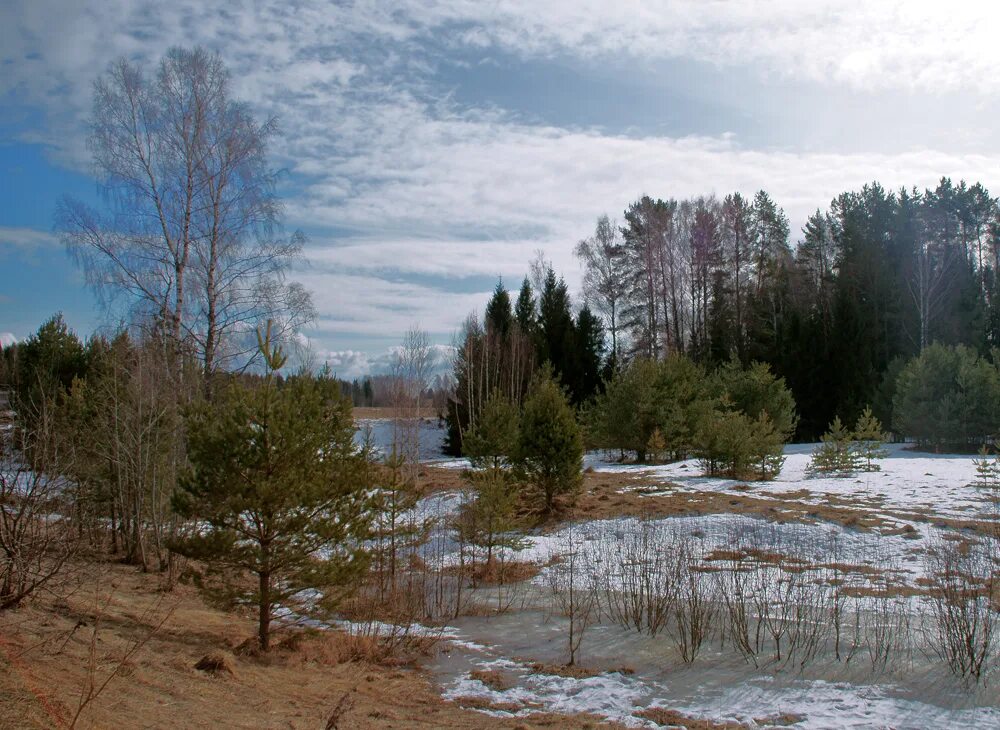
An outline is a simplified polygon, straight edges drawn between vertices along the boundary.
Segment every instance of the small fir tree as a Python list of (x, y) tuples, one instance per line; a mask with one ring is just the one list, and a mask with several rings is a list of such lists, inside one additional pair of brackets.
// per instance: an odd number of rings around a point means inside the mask
[(474, 428), (467, 429), (463, 437), (463, 451), (475, 468), (499, 470), (508, 466), (518, 444), (518, 414), (516, 406), (499, 391), (495, 389), (484, 405)]
[(667, 445), (662, 433), (659, 428), (655, 428), (648, 441), (646, 446), (647, 458), (651, 461), (655, 463), (663, 461), (665, 453), (667, 449)]
[[(354, 429), (349, 401), (334, 396), (311, 376), (297, 376), (279, 386), (273, 374), (286, 362), (281, 350), (272, 345), (269, 326), (265, 335), (258, 333), (259, 347), (268, 371), (261, 385), (253, 387), (235, 382), (210, 405), (194, 407), (187, 421), (188, 453), (191, 469), (174, 497), (174, 509), (188, 521), (189, 529), (175, 543), (177, 552), (205, 562), (222, 581), (226, 595), (257, 605), (259, 648), (268, 651), (272, 618), (279, 607), (302, 614), (330, 608), (362, 578), (367, 564), (363, 542), (369, 535), (376, 504), (368, 485), (368, 456), (353, 444)], [(246, 580), (248, 574), (255, 578), (250, 589)]]
[(497, 552), (502, 550), (519, 551), (527, 547), (527, 542), (517, 531), (523, 526), (518, 514), (519, 494), (516, 482), (511, 473), (505, 469), (470, 471), (467, 477), (474, 497), (460, 512), (457, 525), (462, 540), (485, 552), (485, 568), (491, 571)]
[(582, 484), (583, 439), (573, 412), (564, 393), (555, 381), (549, 369), (545, 368), (536, 374), (523, 407), (518, 444), (518, 468), (525, 481), (535, 489), (541, 511), (550, 515), (554, 509), (556, 496), (572, 496)]
[(857, 420), (853, 435), (853, 442), (851, 446), (854, 450), (856, 463), (865, 471), (871, 472), (880, 471), (881, 467), (875, 461), (887, 457), (888, 453), (884, 447), (886, 436), (882, 429), (881, 421), (873, 415), (871, 407), (866, 407)]
[(391, 592), (396, 590), (402, 562), (401, 557), (411, 554), (427, 539), (429, 528), (425, 521), (417, 518), (414, 511), (421, 495), (413, 475), (407, 468), (407, 459), (394, 443), (389, 453), (385, 457), (377, 482), (377, 516), (372, 525), (372, 535), (374, 564), (373, 569), (377, 573), (380, 599), (384, 600), (387, 591)]
[(857, 456), (855, 451), (852, 447), (853, 435), (850, 430), (845, 427), (837, 415), (830, 425), (828, 432), (821, 437), (821, 443), (813, 453), (810, 463), (807, 469), (810, 473), (835, 473), (846, 475), (854, 472), (857, 468)]
[(981, 447), (978, 453), (978, 457), (973, 460), (976, 470), (976, 485), (980, 487), (991, 489), (996, 489), (1000, 488), (1000, 455), (996, 455), (985, 442)]
[(519, 497), (518, 486), (511, 472), (512, 459), (518, 447), (519, 417), (516, 406), (499, 391), (494, 391), (484, 405), (475, 428), (467, 431), (464, 437), (465, 452), (474, 468), (464, 474), (473, 494), (473, 500), (463, 507), (457, 525), (464, 541), (484, 550), (486, 568), (492, 569), (495, 550), (502, 547), (518, 551), (527, 545), (514, 531), (521, 525), (518, 517)]

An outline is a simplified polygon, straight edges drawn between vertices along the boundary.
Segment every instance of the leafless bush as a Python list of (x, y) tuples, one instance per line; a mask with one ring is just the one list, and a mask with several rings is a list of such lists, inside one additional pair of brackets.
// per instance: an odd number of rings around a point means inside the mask
[(557, 554), (559, 560), (553, 560), (548, 574), (550, 593), (555, 611), (567, 619), (568, 666), (574, 665), (585, 632), (597, 617), (597, 588), (595, 571), (591, 568), (597, 563), (589, 559), (582, 544), (582, 537), (576, 528), (570, 528), (566, 532)]
[(928, 573), (933, 576), (934, 584), (932, 595), (933, 617), (933, 649), (956, 677), (978, 683), (983, 679), (992, 650), (999, 609), (991, 604), (1000, 588), (996, 567), (998, 558), (996, 541), (988, 537), (976, 544), (938, 541), (928, 553)]
[(679, 578), (677, 596), (674, 606), (674, 620), (672, 636), (684, 662), (690, 664), (696, 659), (704, 642), (710, 634), (717, 612), (717, 599), (713, 591), (713, 583), (708, 575), (700, 570), (700, 556), (686, 545), (676, 554), (677, 568), (675, 573)]
[[(68, 483), (61, 475), (59, 453), (44, 455), (43, 450), (48, 442), (48, 434), (27, 434), (19, 429), (0, 432), (0, 610), (16, 607), (32, 594), (47, 584), (62, 570), (76, 550), (76, 536), (65, 514), (70, 507), (66, 497)], [(49, 429), (45, 418), (39, 420), (38, 430)], [(29, 443), (35, 444), (33, 448), (26, 448)]]
[(648, 520), (643, 520), (635, 527), (612, 536), (603, 536), (591, 552), (603, 602), (602, 609), (610, 619), (625, 628), (655, 636), (670, 620), (678, 588), (677, 562), (678, 536), (672, 531), (667, 530)]

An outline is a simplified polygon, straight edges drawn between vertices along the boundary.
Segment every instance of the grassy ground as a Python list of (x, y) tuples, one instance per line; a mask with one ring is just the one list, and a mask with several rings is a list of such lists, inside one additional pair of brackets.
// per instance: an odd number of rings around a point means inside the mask
[[(265, 658), (242, 657), (233, 649), (254, 633), (250, 619), (208, 607), (192, 587), (181, 585), (168, 592), (161, 591), (159, 576), (140, 573), (127, 565), (77, 565), (74, 580), (16, 610), (0, 615), (0, 728), (70, 727), (88, 687), (95, 689), (95, 698), (80, 712), (76, 727), (239, 728), (358, 728), (601, 727), (592, 717), (541, 715), (517, 719), (497, 719), (442, 700), (413, 656), (384, 656), (342, 634), (313, 636), (289, 643)], [(204, 672), (194, 667), (205, 655), (221, 656), (230, 671)]]

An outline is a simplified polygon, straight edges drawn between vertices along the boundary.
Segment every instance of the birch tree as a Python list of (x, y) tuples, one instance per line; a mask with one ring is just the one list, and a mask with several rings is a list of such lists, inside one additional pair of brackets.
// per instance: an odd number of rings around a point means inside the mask
[(258, 122), (247, 105), (232, 98), (229, 74), (220, 57), (202, 49), (172, 48), (153, 73), (123, 58), (113, 64), (94, 86), (89, 145), (104, 204), (99, 210), (66, 196), (58, 206), (57, 225), (68, 248), (106, 304), (121, 303), (131, 312), (161, 322), (178, 352), (185, 348), (196, 353), (206, 374), (254, 352), (238, 343), (258, 322), (273, 319), (278, 330), (290, 331), (312, 316), (309, 297), (300, 287), (285, 283), (285, 274), (302, 249), (301, 234), (285, 240), (278, 235), (283, 210), (274, 190), (278, 174), (269, 166), (267, 150), (277, 131), (275, 119)]

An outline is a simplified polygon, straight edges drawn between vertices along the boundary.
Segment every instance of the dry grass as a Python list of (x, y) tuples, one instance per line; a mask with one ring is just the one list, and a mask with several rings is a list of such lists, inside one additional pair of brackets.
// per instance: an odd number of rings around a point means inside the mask
[(704, 719), (692, 718), (674, 710), (660, 707), (651, 707), (635, 713), (636, 717), (649, 720), (660, 726), (685, 728), (687, 730), (743, 730), (750, 726), (739, 723), (729, 722), (720, 723)]
[[(95, 587), (87, 583), (58, 601), (46, 593), (20, 609), (0, 614), (0, 728), (47, 728), (68, 726), (88, 677), (87, 665), (96, 619), (100, 619), (95, 639), (97, 670), (102, 677), (122, 666), (116, 677), (82, 715), (78, 727), (237, 728), (323, 728), (339, 705), (341, 728), (380, 728), (593, 727), (594, 718), (543, 715), (503, 720), (467, 710), (442, 700), (423, 672), (381, 665), (387, 658), (379, 642), (340, 633), (277, 636), (277, 648), (262, 658), (226, 657), (234, 673), (200, 671), (194, 666), (207, 655), (231, 653), (256, 627), (247, 617), (208, 607), (191, 586), (181, 585), (163, 599), (158, 577), (121, 565), (101, 566), (102, 582), (112, 596), (100, 616), (95, 615)], [(150, 607), (165, 601), (173, 608), (168, 620), (125, 665), (119, 664), (135, 637), (151, 629)]]
[(417, 484), (422, 493), (429, 494), (444, 491), (454, 491), (468, 488), (468, 484), (463, 477), (462, 469), (436, 467), (432, 465), (422, 464), (419, 469), (417, 476)]
[(481, 669), (470, 672), (470, 678), (481, 682), (494, 691), (504, 691), (511, 688), (513, 684), (508, 676), (498, 670), (492, 670)]
[(536, 563), (524, 561), (502, 561), (493, 560), (483, 563), (477, 564), (471, 577), (477, 585), (482, 586), (508, 585), (525, 581), (537, 576), (541, 570), (541, 566)]
[(584, 475), (584, 488), (574, 504), (566, 508), (560, 518), (571, 520), (591, 520), (627, 516), (655, 518), (725, 513), (745, 514), (775, 521), (815, 522), (827, 521), (858, 529), (887, 529), (890, 523), (874, 512), (835, 495), (824, 495), (824, 504), (809, 504), (802, 500), (821, 496), (807, 490), (785, 493), (762, 493), (758, 496), (745, 492), (697, 491), (681, 490), (674, 485), (657, 480), (647, 473), (621, 473), (593, 472)]
[(797, 724), (803, 722), (806, 718), (802, 715), (794, 713), (781, 713), (759, 718), (755, 718), (755, 722), (762, 727), (785, 727)]

